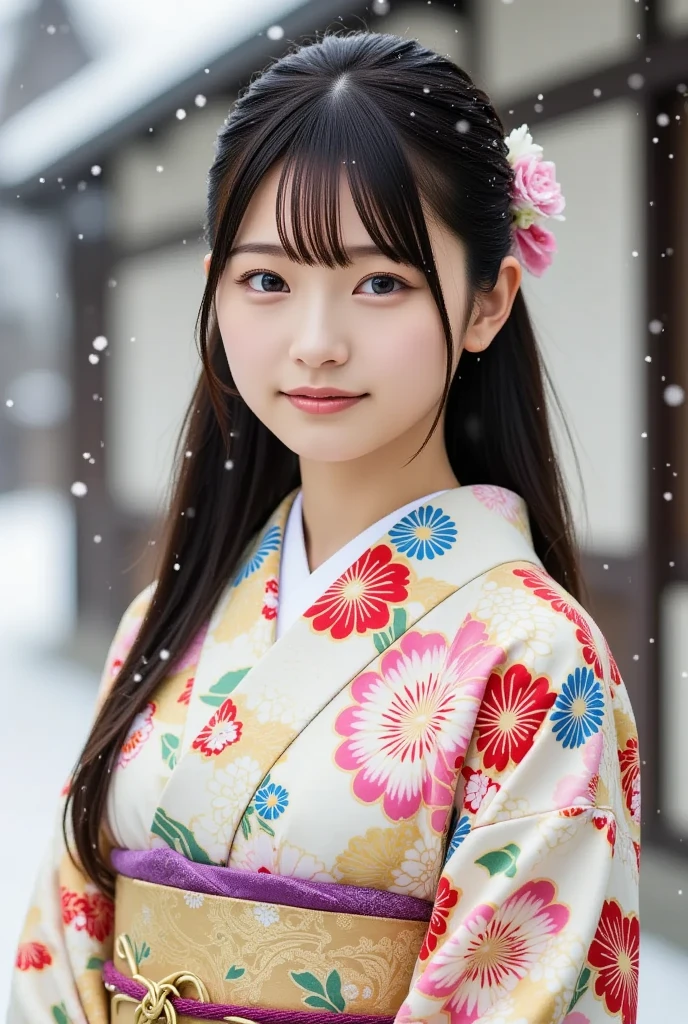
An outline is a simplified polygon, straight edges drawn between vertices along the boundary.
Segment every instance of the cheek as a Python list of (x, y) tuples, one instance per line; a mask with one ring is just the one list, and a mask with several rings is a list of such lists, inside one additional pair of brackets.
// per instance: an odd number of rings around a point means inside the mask
[(225, 352), (234, 383), (241, 393), (247, 397), (252, 393), (261, 391), (260, 383), (268, 380), (270, 367), (274, 367), (274, 356), (271, 350), (269, 337), (263, 333), (258, 344), (255, 329), (249, 322), (242, 322), (241, 315), (231, 315), (231, 325), (220, 310), (218, 317), (218, 322)]
[(388, 399), (406, 404), (407, 408), (421, 408), (425, 410), (441, 397), (446, 369), (446, 345), (441, 328), (429, 323), (426, 317), (400, 323), (393, 332), (386, 331), (371, 345), (376, 366), (376, 376)]

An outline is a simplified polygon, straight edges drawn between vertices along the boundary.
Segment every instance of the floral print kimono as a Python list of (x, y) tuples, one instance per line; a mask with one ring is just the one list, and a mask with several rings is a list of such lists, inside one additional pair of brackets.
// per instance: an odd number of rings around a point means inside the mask
[[(284, 536), (295, 494), (286, 497), (253, 542), (239, 571), (188, 652), (172, 652), (169, 675), (133, 724), (111, 780), (108, 819), (111, 845), (137, 851), (173, 848), (190, 861), (319, 882), (341, 883), (432, 901), (432, 914), (411, 962), (411, 982), (395, 1007), (396, 1021), (450, 1024), (635, 1024), (637, 1008), (639, 949), (638, 888), (640, 799), (637, 733), (627, 693), (607, 643), (591, 616), (546, 572), (534, 550), (524, 500), (502, 487), (474, 485), (455, 488), (403, 509), (355, 543), (325, 564), (331, 580), (277, 633)], [(16, 958), (8, 1024), (106, 1024), (110, 1012), (101, 969), (113, 946), (113, 905), (70, 863), (58, 828), (36, 886)], [(304, 1008), (379, 1014), (380, 979), (372, 952), (367, 961), (312, 961), (309, 975), (291, 972)], [(154, 583), (125, 612), (107, 657), (100, 695), (111, 685), (139, 627)], [(270, 1004), (270, 991), (239, 959), (226, 967), (235, 1002)], [(266, 905), (254, 925), (272, 949), (285, 938), (278, 915)], [(204, 898), (189, 891), (183, 895), (190, 913)], [(136, 957), (155, 956), (153, 941), (141, 945)]]

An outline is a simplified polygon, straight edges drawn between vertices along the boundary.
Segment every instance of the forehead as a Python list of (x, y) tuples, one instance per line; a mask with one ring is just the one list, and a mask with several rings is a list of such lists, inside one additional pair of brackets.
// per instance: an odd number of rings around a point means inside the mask
[[(235, 245), (251, 240), (270, 241), (279, 241), (277, 226), (277, 199), (279, 182), (283, 166), (281, 162), (272, 167), (259, 184), (249, 203), (236, 236)], [(343, 240), (352, 244), (370, 242), (370, 237), (356, 209), (345, 168), (343, 166), (339, 176), (338, 201), (340, 222)], [(282, 204), (284, 222), (289, 238), (293, 240), (292, 202), (293, 180), (291, 175), (285, 182)], [(299, 202), (303, 222), (308, 223), (307, 206), (309, 202), (322, 203), (324, 197), (314, 194), (301, 196)]]
[[(373, 245), (373, 240), (359, 214), (350, 188), (346, 168), (342, 166), (338, 179), (338, 194), (327, 197), (318, 187), (325, 179), (325, 175), (307, 174), (306, 188), (301, 187), (298, 204), (299, 231), (308, 233), (319, 213), (313, 214), (313, 209), (327, 207), (327, 227), (334, 232), (334, 212), (331, 208), (337, 201), (338, 234), (345, 251)], [(278, 161), (265, 175), (252, 196), (235, 237), (232, 248), (245, 244), (259, 242), (281, 244), (277, 223), (277, 194), (283, 163)], [(454, 279), (462, 274), (465, 266), (465, 250), (462, 242), (437, 216), (421, 196), (421, 202), (434, 259), (442, 279)], [(292, 213), (293, 174), (285, 180), (282, 202), (283, 224), (291, 245), (295, 241)], [(353, 259), (371, 254), (350, 252)], [(325, 226), (321, 219), (319, 224), (320, 234)]]

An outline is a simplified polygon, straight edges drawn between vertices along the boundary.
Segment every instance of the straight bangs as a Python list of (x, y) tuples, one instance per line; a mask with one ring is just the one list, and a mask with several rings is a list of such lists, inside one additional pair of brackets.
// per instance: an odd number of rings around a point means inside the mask
[[(372, 241), (384, 255), (395, 262), (408, 264), (429, 274), (436, 271), (421, 199), (411, 164), (392, 125), (379, 108), (365, 95), (343, 85), (317, 101), (294, 133), (293, 140), (286, 150), (277, 193), (276, 223), (283, 246), (292, 260), (310, 265), (347, 266), (352, 262), (341, 237), (339, 198), (342, 171), (346, 172), (348, 183), (357, 212)], [(288, 236), (286, 217), (287, 204), (290, 213), (293, 242)]]

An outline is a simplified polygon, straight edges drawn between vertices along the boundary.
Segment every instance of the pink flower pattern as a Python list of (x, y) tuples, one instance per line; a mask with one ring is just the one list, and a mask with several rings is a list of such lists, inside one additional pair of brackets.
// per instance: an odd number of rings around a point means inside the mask
[(393, 822), (413, 817), (423, 803), (431, 809), (431, 825), (438, 832), (443, 832), (452, 803), (455, 779), (463, 761), (484, 687), (492, 669), (504, 659), (503, 649), (487, 643), (488, 635), (483, 624), (468, 615), (450, 645), (442, 634), (411, 631), (381, 657), (379, 671), (364, 672), (349, 687), (354, 703), (338, 714), (334, 728), (345, 739), (335, 753), (335, 763), (345, 770), (354, 772), (353, 793), (366, 804), (382, 800), (383, 811)]
[(540, 879), (524, 884), (500, 905), (482, 904), (469, 913), (437, 952), (418, 982), (418, 990), (431, 997), (444, 999), (441, 1009), (448, 1013), (451, 1024), (472, 1024), (500, 999), (507, 995), (517, 982), (528, 974), (542, 956), (553, 937), (565, 927), (570, 915), (567, 906), (556, 902), (556, 888), (549, 879)]

